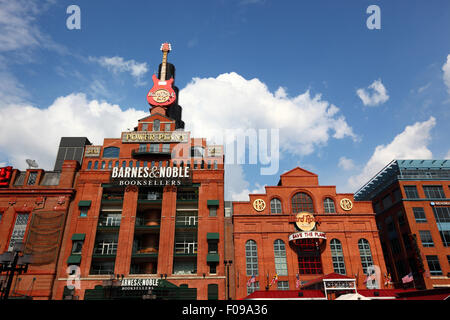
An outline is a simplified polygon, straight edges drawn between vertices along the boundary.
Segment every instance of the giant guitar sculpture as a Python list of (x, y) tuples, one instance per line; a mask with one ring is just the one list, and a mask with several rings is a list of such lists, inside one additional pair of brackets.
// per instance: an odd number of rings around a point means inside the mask
[(150, 105), (155, 106), (166, 107), (174, 103), (176, 99), (176, 95), (174, 90), (172, 87), (174, 80), (173, 78), (166, 80), (166, 74), (167, 56), (171, 49), (171, 45), (168, 43), (163, 43), (161, 46), (161, 50), (163, 53), (162, 65), (161, 70), (161, 77), (159, 80), (155, 74), (152, 76), (153, 86), (150, 90), (147, 95), (147, 100)]

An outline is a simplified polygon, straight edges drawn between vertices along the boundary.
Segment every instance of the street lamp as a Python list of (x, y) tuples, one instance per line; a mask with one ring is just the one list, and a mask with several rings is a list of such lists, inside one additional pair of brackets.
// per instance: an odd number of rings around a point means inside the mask
[(232, 264), (232, 260), (224, 260), (224, 263), (227, 269), (227, 299), (230, 300), (231, 300), (230, 293), (230, 284), (229, 273), (229, 269)]
[(14, 245), (12, 250), (4, 253), (0, 255), (0, 273), (5, 272), (7, 273), (6, 278), (6, 286), (2, 284), (1, 291), (1, 299), (4, 300), (8, 299), (13, 279), (16, 273), (19, 275), (27, 272), (28, 266), (31, 262), (32, 256), (29, 254), (23, 254), (23, 247), (24, 247), (22, 242), (18, 242), (14, 244)]

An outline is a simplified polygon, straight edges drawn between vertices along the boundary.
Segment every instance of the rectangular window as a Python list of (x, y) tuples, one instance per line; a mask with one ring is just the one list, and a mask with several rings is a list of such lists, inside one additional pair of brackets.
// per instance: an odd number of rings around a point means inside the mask
[(404, 188), (407, 200), (408, 199), (415, 199), (419, 198), (417, 190), (417, 187), (415, 185), (412, 185), (408, 186), (404, 186)]
[(80, 217), (87, 217), (87, 215), (89, 207), (80, 207)]
[(445, 197), (444, 191), (442, 187), (443, 186), (423, 186), (423, 188), (425, 195), (426, 198), (439, 199), (444, 199)]
[(429, 269), (430, 269), (430, 275), (441, 275), (443, 274), (442, 271), (439, 261), (438, 257), (435, 255), (428, 255), (430, 256), (426, 256), (427, 261)]
[(71, 253), (74, 254), (81, 254), (82, 252), (83, 241), (81, 240), (76, 240), (74, 241), (73, 242), (72, 249)]
[(13, 248), (15, 243), (19, 243), (23, 241), (23, 240), (28, 222), (29, 214), (27, 213), (18, 213), (16, 219), (15, 224), (11, 236), (9, 244), (8, 251), (12, 251)]
[(212, 274), (216, 274), (217, 272), (217, 267), (216, 263), (210, 263), (209, 265), (210, 269), (209, 273)]
[(439, 227), (440, 222), (441, 223), (450, 223), (450, 207), (433, 207), (434, 214), (436, 221)]
[(27, 184), (30, 185), (35, 185), (37, 178), (38, 173), (36, 172), (30, 172), (28, 178)]
[(171, 124), (170, 123), (166, 123), (165, 126), (165, 131), (171, 131)]
[(419, 233), (420, 237), (423, 247), (434, 247), (434, 244), (430, 231), (426, 230), (420, 230)]
[(420, 207), (414, 207), (413, 210), (414, 215), (416, 223), (426, 223), (427, 221), (424, 210), (424, 208)]
[(450, 246), (450, 230), (441, 230), (440, 233), (441, 239), (443, 243), (443, 246), (448, 247)]
[(150, 152), (159, 152), (159, 144), (151, 144), (150, 147)]
[(142, 126), (142, 131), (147, 131), (148, 129), (148, 124), (147, 123), (143, 123)]
[(213, 206), (210, 206), (209, 209), (209, 216), (214, 217), (218, 216), (217, 215), (217, 207)]
[(170, 144), (163, 144), (162, 147), (162, 152), (170, 152)]
[(313, 239), (305, 239), (297, 248), (299, 271), (300, 274), (323, 274), (322, 264), (321, 261), (320, 250), (316, 243)]
[(218, 243), (215, 241), (208, 241), (208, 253), (218, 253)]
[(277, 289), (280, 290), (289, 290), (289, 282), (287, 281), (278, 281), (277, 284)]

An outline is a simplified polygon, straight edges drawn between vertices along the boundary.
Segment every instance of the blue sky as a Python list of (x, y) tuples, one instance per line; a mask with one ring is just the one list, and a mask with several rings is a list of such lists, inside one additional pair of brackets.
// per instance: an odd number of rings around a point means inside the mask
[[(84, 135), (96, 143), (102, 143), (101, 137), (116, 137), (149, 110), (145, 95), (151, 86), (151, 77), (161, 60), (160, 43), (167, 41), (173, 45), (168, 60), (176, 66), (176, 84), (181, 90), (180, 99), (187, 128), (195, 133), (207, 121), (210, 127), (276, 128), (280, 130), (280, 169), (275, 175), (261, 176), (259, 165), (231, 166), (229, 172), (227, 197), (241, 198), (245, 193), (262, 191), (264, 185), (275, 185), (284, 171), (300, 166), (317, 173), (321, 184), (338, 186), (338, 192), (353, 192), (393, 158), (444, 158), (450, 156), (450, 143), (448, 138), (450, 111), (450, 63), (446, 60), (450, 52), (450, 1), (373, 1), (352, 0), (282, 1), (260, 0), (200, 1), (100, 1), (49, 1), (20, 0), (13, 3), (0, 1), (0, 101), (2, 127), (0, 134), (0, 163), (25, 168), (24, 158), (34, 158), (46, 169), (52, 169), (60, 136)], [(81, 30), (69, 30), (66, 26), (67, 6), (77, 4), (81, 10)], [(381, 30), (369, 30), (366, 25), (368, 6), (377, 4), (381, 11)], [(368, 98), (365, 105), (357, 90), (364, 90)], [(270, 122), (278, 114), (277, 121)]]

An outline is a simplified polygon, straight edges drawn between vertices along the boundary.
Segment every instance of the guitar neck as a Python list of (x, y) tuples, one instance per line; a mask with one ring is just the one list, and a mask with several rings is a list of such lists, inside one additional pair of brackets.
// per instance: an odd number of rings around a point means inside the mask
[(161, 71), (161, 75), (160, 79), (161, 81), (165, 81), (166, 79), (166, 70), (167, 58), (168, 52), (166, 51), (163, 52), (163, 57)]

